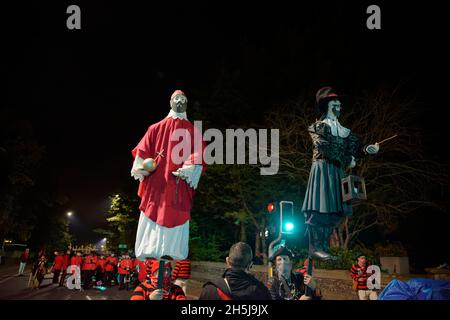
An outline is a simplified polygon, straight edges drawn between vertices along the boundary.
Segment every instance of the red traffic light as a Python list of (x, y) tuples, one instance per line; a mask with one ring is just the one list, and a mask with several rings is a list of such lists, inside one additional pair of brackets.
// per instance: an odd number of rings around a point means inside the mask
[(275, 209), (275, 205), (273, 203), (269, 203), (267, 206), (267, 209), (269, 213), (273, 213), (271, 212)]

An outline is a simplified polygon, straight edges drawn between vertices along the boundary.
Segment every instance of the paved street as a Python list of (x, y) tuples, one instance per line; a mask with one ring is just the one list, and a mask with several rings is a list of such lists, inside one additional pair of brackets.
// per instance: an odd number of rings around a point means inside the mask
[[(117, 286), (103, 291), (97, 289), (81, 290), (70, 290), (65, 287), (58, 287), (58, 285), (51, 283), (52, 279), (52, 274), (48, 274), (43, 281), (40, 289), (32, 289), (27, 287), (30, 274), (30, 268), (26, 268), (25, 276), (17, 277), (18, 266), (0, 266), (0, 300), (89, 300), (129, 300), (132, 294), (132, 290), (128, 291), (119, 291)], [(187, 299), (192, 300), (197, 299), (201, 289), (201, 283), (192, 280), (188, 290)]]
[(30, 274), (30, 268), (26, 269), (25, 276), (17, 277), (17, 272), (18, 268), (15, 266), (0, 266), (0, 299), (40, 300), (47, 300), (129, 300), (133, 291), (119, 291), (117, 287), (114, 287), (105, 291), (101, 291), (96, 289), (84, 290), (70, 290), (65, 287), (58, 287), (58, 285), (51, 283), (52, 278), (52, 274), (48, 274), (43, 281), (40, 289), (32, 289), (27, 287)]

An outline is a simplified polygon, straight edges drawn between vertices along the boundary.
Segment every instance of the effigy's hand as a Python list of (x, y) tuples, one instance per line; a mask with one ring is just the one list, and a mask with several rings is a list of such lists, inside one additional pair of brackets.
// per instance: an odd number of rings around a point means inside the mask
[(163, 296), (163, 292), (162, 289), (157, 289), (155, 290), (151, 293), (149, 297), (150, 297), (150, 300), (162, 300)]
[(349, 168), (354, 168), (356, 166), (356, 162), (354, 157), (352, 155), (352, 159), (350, 165), (349, 163)]
[(139, 169), (136, 169), (132, 170), (131, 175), (135, 180), (139, 180), (141, 183), (144, 179), (144, 178), (150, 174), (151, 173), (143, 169), (137, 168)]
[(373, 154), (371, 155), (378, 153), (379, 149), (379, 144), (377, 143), (369, 145), (366, 148), (366, 152), (369, 154)]
[(143, 169), (137, 169), (133, 172), (140, 175), (147, 176), (151, 173)]
[(301, 300), (312, 300), (312, 298), (308, 296), (304, 295), (303, 295), (298, 299)]
[(180, 178), (184, 180), (188, 177), (187, 176), (184, 170), (182, 169), (184, 168), (178, 168), (177, 170), (172, 172), (173, 175)]
[(180, 177), (181, 174), (180, 169), (177, 169), (177, 171), (173, 171), (172, 174), (177, 177)]
[(183, 165), (183, 168), (179, 168), (175, 171), (171, 173), (178, 178), (180, 178), (187, 182), (187, 183), (191, 188), (196, 189), (201, 175), (202, 167), (201, 165)]

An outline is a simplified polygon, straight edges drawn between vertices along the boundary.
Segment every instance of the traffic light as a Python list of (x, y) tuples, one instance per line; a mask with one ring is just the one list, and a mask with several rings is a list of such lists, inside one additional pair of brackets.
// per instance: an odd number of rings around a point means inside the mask
[(293, 203), (292, 201), (281, 201), (280, 204), (280, 217), (281, 229), (281, 233), (286, 234), (291, 234), (295, 232), (294, 210)]
[(267, 206), (267, 210), (270, 214), (271, 213), (273, 212), (275, 208), (275, 204), (271, 202), (271, 204), (270, 202)]

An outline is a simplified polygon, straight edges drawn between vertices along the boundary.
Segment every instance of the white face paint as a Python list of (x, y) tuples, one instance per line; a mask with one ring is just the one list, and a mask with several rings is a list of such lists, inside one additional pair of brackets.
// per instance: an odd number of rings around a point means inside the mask
[(277, 271), (279, 276), (283, 276), (285, 279), (289, 279), (292, 269), (292, 263), (289, 257), (290, 256), (283, 255), (281, 255), (276, 258), (276, 265)]
[(332, 100), (328, 102), (328, 117), (334, 118), (338, 118), (340, 116), (341, 112), (341, 102), (338, 100)]

